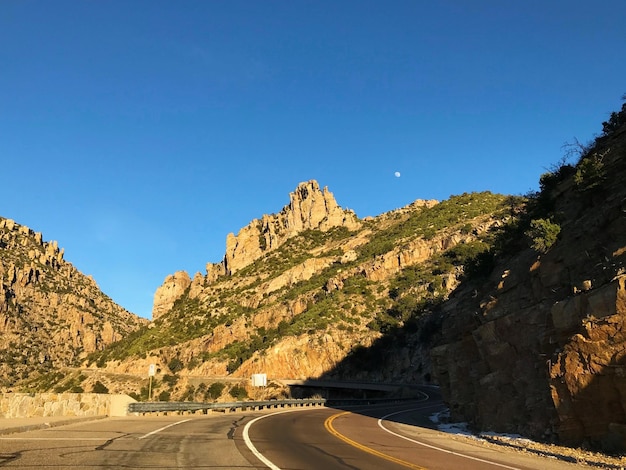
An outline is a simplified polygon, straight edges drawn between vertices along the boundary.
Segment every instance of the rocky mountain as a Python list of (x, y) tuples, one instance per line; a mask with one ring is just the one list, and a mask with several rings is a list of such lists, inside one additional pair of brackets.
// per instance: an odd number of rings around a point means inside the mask
[(116, 341), (146, 322), (117, 305), (101, 291), (93, 279), (80, 273), (73, 265), (64, 259), (64, 250), (59, 248), (57, 242), (44, 241), (42, 234), (8, 219), (0, 218), (0, 388), (10, 387), (22, 379), (35, 378), (40, 374), (73, 364), (77, 360)]
[[(519, 203), (517, 199), (489, 193), (463, 194), (442, 202), (418, 200), (406, 207), (364, 221), (339, 206), (330, 192), (313, 181), (300, 184), (290, 196), (290, 202), (277, 214), (266, 215), (227, 237), (223, 262), (207, 264), (206, 273), (190, 276), (182, 271), (170, 275), (156, 292), (153, 323), (91, 358), (91, 366), (98, 364), (110, 373), (142, 374), (154, 362), (168, 382), (157, 385), (157, 393), (165, 392), (174, 398), (189, 397), (187, 377), (249, 377), (251, 373), (264, 372), (275, 378), (305, 378), (331, 374), (341, 362), (406, 324), (419, 328), (423, 309), (442, 301), (460, 283), (465, 263), (487, 249), (492, 227), (504, 224)], [(422, 352), (394, 368), (396, 374), (409, 373), (411, 360), (421, 365), (410, 372), (414, 380), (422, 380), (430, 374), (430, 357)], [(382, 378), (392, 371), (353, 370), (345, 372), (344, 377)], [(177, 385), (171, 385), (173, 374)]]

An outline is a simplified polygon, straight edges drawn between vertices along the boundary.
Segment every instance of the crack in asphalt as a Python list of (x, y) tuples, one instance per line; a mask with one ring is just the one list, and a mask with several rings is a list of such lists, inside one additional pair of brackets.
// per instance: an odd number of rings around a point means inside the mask
[(244, 416), (239, 419), (234, 421), (233, 420), (232, 426), (229, 430), (227, 434), (227, 438), (232, 440), (234, 439), (234, 435), (241, 422), (247, 418), (247, 416)]

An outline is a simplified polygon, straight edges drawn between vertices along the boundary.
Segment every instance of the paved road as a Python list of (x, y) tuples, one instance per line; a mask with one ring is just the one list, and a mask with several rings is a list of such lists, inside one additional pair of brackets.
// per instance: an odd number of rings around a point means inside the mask
[(0, 437), (0, 468), (41, 469), (226, 469), (339, 470), (427, 469), (432, 470), (454, 469), (569, 470), (579, 468), (574, 465), (512, 452), (496, 451), (428, 428), (427, 416), (442, 404), (437, 400), (405, 405), (383, 406), (345, 410), (325, 408), (280, 412), (247, 412), (222, 415), (113, 418)]
[(425, 427), (427, 418), (438, 406), (431, 402), (411, 405), (378, 406), (347, 411), (328, 409), (276, 414), (261, 418), (252, 424), (249, 431), (250, 439), (261, 455), (269, 461), (268, 465), (273, 469), (324, 470), (379, 470), (383, 469), (446, 470), (456, 469), (471, 470), (572, 470), (581, 468), (573, 464), (502, 449), (497, 449)]
[(0, 437), (0, 468), (41, 469), (79, 469), (84, 470), (107, 469), (256, 469), (266, 468), (257, 461), (253, 465), (242, 455), (232, 437), (243, 420), (250, 419), (250, 415), (238, 414), (195, 417), (178, 416), (114, 418)]

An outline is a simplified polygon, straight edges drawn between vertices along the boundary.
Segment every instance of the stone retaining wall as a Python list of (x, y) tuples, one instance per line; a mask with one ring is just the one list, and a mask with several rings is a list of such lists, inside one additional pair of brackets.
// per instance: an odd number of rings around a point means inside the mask
[(0, 418), (14, 418), (60, 416), (123, 416), (127, 414), (128, 404), (136, 401), (127, 395), (117, 395), (86, 393), (43, 393), (39, 394), (17, 393), (2, 393), (0, 397)]

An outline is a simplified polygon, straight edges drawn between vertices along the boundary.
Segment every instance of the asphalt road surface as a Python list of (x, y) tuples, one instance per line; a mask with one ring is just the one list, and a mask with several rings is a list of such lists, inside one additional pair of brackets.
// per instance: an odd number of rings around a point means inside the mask
[(494, 450), (429, 428), (427, 416), (442, 406), (438, 399), (404, 404), (345, 409), (309, 408), (276, 412), (246, 412), (200, 416), (176, 416), (112, 418), (4, 436), (0, 437), (0, 468), (41, 469), (247, 469), (317, 470), (448, 469), (520, 469), (571, 470), (579, 467), (567, 463), (514, 452)]

